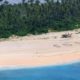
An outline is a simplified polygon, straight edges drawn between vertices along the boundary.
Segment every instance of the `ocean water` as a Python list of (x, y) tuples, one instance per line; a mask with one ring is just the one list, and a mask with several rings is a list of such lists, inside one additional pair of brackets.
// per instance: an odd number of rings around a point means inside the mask
[(55, 66), (49, 66), (43, 67), (29, 68), (16, 69), (8, 70), (0, 70), (0, 80), (80, 80), (80, 63), (76, 63), (72, 64), (65, 65)]

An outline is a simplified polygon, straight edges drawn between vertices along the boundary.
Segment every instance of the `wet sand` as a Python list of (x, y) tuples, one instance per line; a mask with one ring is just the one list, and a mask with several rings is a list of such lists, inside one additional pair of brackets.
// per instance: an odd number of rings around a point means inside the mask
[(71, 54), (64, 54), (50, 55), (46, 55), (40, 54), (42, 55), (33, 55), (35, 56), (24, 54), (12, 54), (6, 55), (8, 54), (2, 55), (0, 55), (0, 65), (1, 67), (4, 66), (2, 67), (15, 66), (23, 66), (30, 67), (43, 66), (54, 65), (58, 65), (70, 63), (79, 62), (80, 60), (80, 54), (78, 53), (73, 53)]

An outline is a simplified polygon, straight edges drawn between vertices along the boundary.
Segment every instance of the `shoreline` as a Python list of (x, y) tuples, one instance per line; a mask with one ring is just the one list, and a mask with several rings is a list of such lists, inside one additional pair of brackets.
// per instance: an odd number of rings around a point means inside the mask
[(76, 62), (71, 62), (62, 64), (50, 65), (40, 66), (36, 66), (32, 67), (31, 65), (31, 67), (23, 66), (14, 66), (10, 65), (12, 66), (0, 67), (0, 71), (15, 70), (19, 70), (26, 69), (37, 69), (42, 68), (53, 67), (64, 66), (71, 65), (75, 64), (80, 63), (80, 61), (74, 61)]

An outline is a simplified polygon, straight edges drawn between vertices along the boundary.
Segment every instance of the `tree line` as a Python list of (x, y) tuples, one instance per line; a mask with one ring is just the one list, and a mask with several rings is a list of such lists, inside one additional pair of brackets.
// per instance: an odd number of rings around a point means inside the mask
[[(0, 5), (0, 38), (6, 38), (12, 36), (10, 35), (24, 36), (28, 34), (37, 34), (46, 33), (51, 31), (55, 31), (70, 30), (77, 28), (80, 28), (80, 0), (55, 0), (57, 1), (53, 0), (45, 0), (44, 3), (41, 3), (40, 0), (31, 0), (25, 1), (27, 0), (22, 0), (22, 3), (16, 4), (13, 5), (9, 4), (9, 2), (5, 0), (5, 2)], [(4, 0), (0, 0), (0, 2), (2, 1)]]

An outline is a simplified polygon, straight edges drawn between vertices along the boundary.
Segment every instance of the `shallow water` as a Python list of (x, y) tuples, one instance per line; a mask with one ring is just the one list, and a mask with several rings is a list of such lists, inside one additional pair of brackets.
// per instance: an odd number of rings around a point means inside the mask
[(1, 70), (0, 73), (0, 80), (80, 80), (80, 63), (76, 63), (74, 64), (63, 65), (57, 66), (49, 66), (45, 67), (31, 68), (18, 69), (10, 70)]

